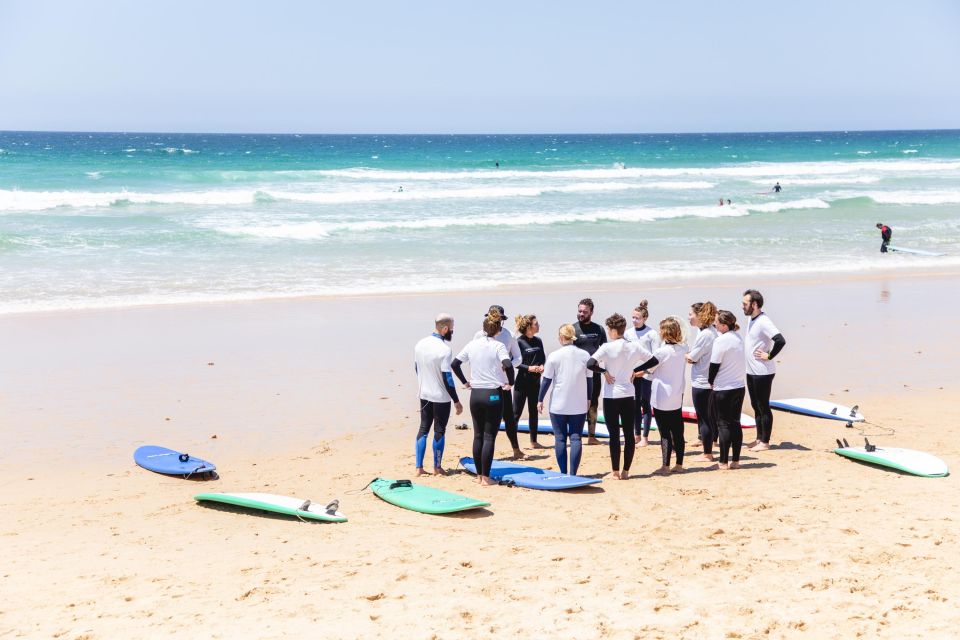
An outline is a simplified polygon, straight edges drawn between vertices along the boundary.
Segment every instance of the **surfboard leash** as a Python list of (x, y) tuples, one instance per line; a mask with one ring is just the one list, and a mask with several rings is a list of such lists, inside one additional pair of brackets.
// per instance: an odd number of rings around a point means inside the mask
[(376, 481), (382, 479), (378, 477), (375, 477), (366, 484), (365, 486), (358, 490), (352, 490), (344, 492), (348, 495), (358, 495), (362, 493), (372, 485), (372, 483)]
[[(847, 428), (855, 428), (861, 437), (874, 436), (891, 436), (896, 434), (896, 430), (894, 428), (874, 423), (865, 420), (858, 423), (850, 423)], [(872, 432), (868, 433), (866, 426), (882, 430), (879, 432)]]

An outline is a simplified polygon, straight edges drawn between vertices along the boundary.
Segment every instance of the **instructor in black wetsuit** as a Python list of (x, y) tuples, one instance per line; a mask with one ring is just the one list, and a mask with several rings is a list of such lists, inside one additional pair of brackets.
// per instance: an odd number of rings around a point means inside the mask
[[(576, 336), (574, 344), (592, 356), (602, 344), (607, 341), (606, 334), (602, 326), (591, 321), (594, 310), (594, 304), (591, 298), (584, 298), (579, 303), (577, 313), (578, 322), (573, 325)], [(593, 372), (592, 391), (587, 415), (588, 429), (588, 437), (587, 444), (600, 444), (595, 435), (599, 401), (599, 396), (602, 389), (601, 382), (601, 376), (600, 372)]]
[(517, 337), (516, 341), (523, 359), (517, 368), (516, 382), (513, 392), (513, 403), (514, 423), (519, 422), (525, 404), (528, 410), (529, 435), (532, 448), (544, 448), (537, 440), (538, 432), (538, 417), (537, 406), (540, 384), (546, 358), (542, 340), (536, 336), (540, 329), (539, 322), (534, 314), (516, 316)]

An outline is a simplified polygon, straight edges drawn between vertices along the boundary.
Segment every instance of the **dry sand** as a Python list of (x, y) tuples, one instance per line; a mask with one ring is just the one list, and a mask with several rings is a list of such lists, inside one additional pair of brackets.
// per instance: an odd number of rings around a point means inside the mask
[[(421, 481), (491, 501), (490, 509), (440, 518), (401, 510), (359, 490), (374, 477), (410, 478), (416, 421), (411, 349), (436, 312), (447, 309), (459, 317), (454, 347), (471, 337), (487, 304), (499, 301), (511, 314), (530, 311), (540, 314), (545, 344), (552, 350), (557, 324), (571, 318), (581, 291), (594, 291), (598, 320), (647, 296), (654, 318), (685, 311), (687, 303), (707, 297), (734, 311), (743, 286), (705, 281), (682, 288), (606, 291), (599, 287), (556, 288), (534, 295), (521, 291), (138, 309), (0, 318), (5, 353), (2, 368), (3, 453), (0, 588), (0, 637), (114, 638), (167, 636), (174, 633), (223, 638), (284, 636), (458, 638), (498, 634), (583, 638), (956, 637), (960, 581), (957, 577), (960, 495), (955, 477), (923, 479), (856, 463), (831, 453), (834, 437), (857, 440), (859, 429), (777, 412), (772, 451), (745, 455), (743, 470), (721, 472), (693, 459), (681, 476), (649, 477), (659, 462), (659, 448), (640, 449), (631, 481), (606, 480), (597, 488), (561, 493), (477, 486), (465, 472)], [(859, 405), (873, 424), (864, 428), (876, 443), (927, 450), (955, 467), (959, 459), (957, 345), (948, 341), (958, 276), (760, 282), (769, 311), (787, 338), (773, 395), (822, 397)], [(351, 522), (335, 526), (197, 505), (191, 496), (202, 491), (266, 491), (323, 501), (337, 496)], [(133, 466), (132, 449), (147, 442), (180, 448), (216, 461), (222, 478), (209, 482), (165, 478)], [(449, 429), (446, 464), (470, 453), (471, 432)], [(609, 472), (606, 446), (586, 447), (581, 474)], [(530, 451), (533, 465), (557, 468), (551, 450)], [(506, 456), (510, 446), (501, 435), (497, 452)]]

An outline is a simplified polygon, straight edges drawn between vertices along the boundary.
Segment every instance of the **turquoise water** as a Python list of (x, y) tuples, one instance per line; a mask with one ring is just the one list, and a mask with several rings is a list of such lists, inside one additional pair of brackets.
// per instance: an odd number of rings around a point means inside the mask
[[(426, 135), (366, 136), (49, 133), (0, 132), (0, 313), (174, 302), (252, 299), (285, 296), (457, 289), (580, 279), (667, 281), (706, 275), (782, 274), (960, 265), (960, 131), (900, 131), (744, 134), (457, 136)], [(894, 227), (894, 244), (941, 252), (941, 257), (878, 254), (878, 220)], [(769, 191), (776, 180), (784, 187), (779, 195)], [(732, 206), (717, 206), (720, 197), (732, 200)]]

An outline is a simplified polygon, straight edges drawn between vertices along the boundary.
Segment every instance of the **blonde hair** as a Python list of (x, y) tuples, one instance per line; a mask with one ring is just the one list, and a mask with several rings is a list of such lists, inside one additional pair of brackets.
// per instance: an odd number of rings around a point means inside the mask
[(647, 299), (642, 299), (635, 308), (634, 311), (639, 312), (645, 321), (649, 318), (648, 303)]
[(499, 312), (495, 309), (491, 309), (486, 315), (483, 322), (483, 330), (486, 335), (490, 337), (494, 337), (502, 331), (502, 318)]
[(684, 338), (681, 326), (681, 324), (676, 317), (671, 316), (662, 320), (659, 326), (661, 339), (667, 344), (679, 344), (684, 342)]
[(699, 309), (696, 309), (696, 305), (692, 305), (695, 311), (697, 324), (698, 328), (704, 329), (712, 325), (717, 315), (717, 308), (712, 302), (708, 301), (701, 304)]
[(526, 331), (533, 323), (537, 319), (535, 315), (531, 314), (519, 315), (515, 318), (516, 327), (518, 334), (524, 334)]
[(576, 337), (576, 333), (574, 328), (572, 324), (565, 324), (559, 328), (558, 334), (560, 338), (561, 338), (568, 342), (573, 342)]

